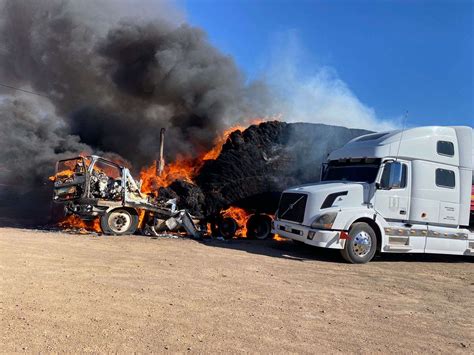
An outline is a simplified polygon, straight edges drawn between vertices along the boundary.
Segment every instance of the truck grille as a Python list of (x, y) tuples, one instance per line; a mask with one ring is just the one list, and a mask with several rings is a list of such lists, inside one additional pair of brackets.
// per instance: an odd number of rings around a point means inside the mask
[(283, 193), (281, 197), (279, 206), (278, 211), (278, 218), (299, 223), (302, 223), (304, 219), (305, 210), (307, 199), (307, 195), (299, 193)]

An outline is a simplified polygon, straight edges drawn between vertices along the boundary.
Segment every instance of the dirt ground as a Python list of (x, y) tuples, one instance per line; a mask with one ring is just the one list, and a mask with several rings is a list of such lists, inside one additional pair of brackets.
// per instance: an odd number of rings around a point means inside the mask
[(139, 236), (123, 237), (92, 236), (7, 228), (0, 228), (0, 348), (2, 352), (20, 351), (35, 352), (44, 351), (67, 352), (78, 351), (101, 352), (294, 352), (298, 353), (333, 352), (447, 352), (474, 353), (474, 260), (467, 257), (425, 256), (383, 256), (366, 265), (353, 265), (342, 263), (337, 253), (297, 246), (290, 242), (235, 240), (229, 243), (218, 241), (199, 242), (186, 239), (154, 239)]

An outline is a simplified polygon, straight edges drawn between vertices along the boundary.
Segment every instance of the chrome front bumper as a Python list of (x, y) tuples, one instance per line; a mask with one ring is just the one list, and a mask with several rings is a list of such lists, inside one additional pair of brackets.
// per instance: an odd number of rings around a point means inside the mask
[(326, 248), (337, 249), (343, 249), (346, 240), (340, 239), (340, 232), (338, 231), (325, 230), (313, 229), (309, 227), (289, 222), (285, 222), (274, 220), (272, 223), (272, 233), (277, 234), (282, 237), (302, 242), (309, 245)]

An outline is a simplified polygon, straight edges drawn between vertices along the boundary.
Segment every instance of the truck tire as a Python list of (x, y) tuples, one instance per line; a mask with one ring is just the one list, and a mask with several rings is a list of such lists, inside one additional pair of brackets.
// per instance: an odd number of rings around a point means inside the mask
[(225, 240), (231, 239), (234, 237), (238, 228), (238, 225), (234, 218), (228, 217), (226, 217), (219, 221), (218, 226), (219, 233)]
[(353, 223), (350, 230), (348, 239), (346, 239), (344, 249), (341, 250), (341, 255), (347, 262), (355, 264), (361, 264), (369, 262), (375, 255), (377, 248), (377, 240), (375, 232), (371, 226), (363, 222)]
[(274, 236), (271, 232), (271, 218), (266, 215), (257, 215), (259, 214), (250, 216), (246, 224), (247, 230), (247, 237), (262, 240), (266, 239)]
[(101, 228), (104, 234), (113, 235), (122, 235), (133, 234), (136, 230), (138, 226), (138, 216), (132, 213), (127, 210), (122, 208), (118, 208), (108, 212), (100, 218), (100, 222)]

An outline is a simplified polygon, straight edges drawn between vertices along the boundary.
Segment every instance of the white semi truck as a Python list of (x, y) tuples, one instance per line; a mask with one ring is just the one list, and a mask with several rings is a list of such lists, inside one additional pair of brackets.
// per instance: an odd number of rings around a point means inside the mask
[(282, 193), (278, 210), (272, 225), (272, 232), (295, 241), (323, 248), (340, 249), (343, 258), (352, 263), (367, 263), (378, 253), (423, 253), (465, 255), (474, 255), (473, 178), (473, 129), (469, 127), (446, 127), (432, 126), (365, 135), (354, 139), (341, 148), (331, 153), (323, 167), (321, 182), (290, 188)]

